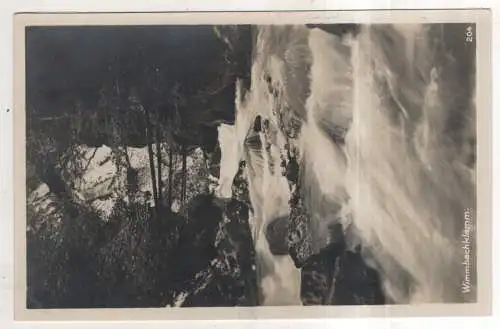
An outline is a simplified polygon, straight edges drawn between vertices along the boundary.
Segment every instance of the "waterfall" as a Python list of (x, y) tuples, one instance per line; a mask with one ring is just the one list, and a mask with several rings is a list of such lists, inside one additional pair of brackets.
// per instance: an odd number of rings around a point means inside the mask
[[(330, 242), (327, 227), (333, 223), (342, 223), (349, 247), (362, 246), (364, 260), (380, 273), (384, 291), (388, 299), (396, 303), (441, 302), (458, 301), (461, 297), (460, 285), (463, 277), (463, 252), (460, 245), (465, 210), (474, 207), (475, 185), (475, 168), (473, 146), (475, 139), (475, 123), (474, 90), (465, 89), (474, 72), (469, 67), (467, 76), (460, 76), (460, 61), (474, 64), (474, 53), (459, 58), (443, 46), (443, 29), (430, 25), (402, 26), (382, 25), (362, 26), (357, 35), (340, 37), (318, 29), (308, 29), (304, 26), (259, 26), (252, 69), (252, 87), (244, 101), (237, 98), (236, 125), (220, 127), (219, 132), (222, 153), (220, 193), (227, 194), (240, 160), (246, 160), (251, 202), (253, 207), (252, 222), (264, 305), (300, 305), (300, 273), (288, 255), (273, 255), (263, 233), (268, 223), (274, 219), (289, 215), (290, 192), (286, 179), (279, 171), (279, 164), (286, 142), (296, 144), (303, 168), (301, 194), (315, 228), (314, 241), (319, 247)], [(302, 127), (298, 139), (290, 140), (282, 133), (276, 107), (302, 118)], [(269, 135), (251, 131), (257, 114), (269, 119)], [(250, 147), (245, 144), (249, 138), (261, 141)], [(269, 75), (276, 92), (269, 91)], [(343, 140), (336, 138), (346, 132)]]

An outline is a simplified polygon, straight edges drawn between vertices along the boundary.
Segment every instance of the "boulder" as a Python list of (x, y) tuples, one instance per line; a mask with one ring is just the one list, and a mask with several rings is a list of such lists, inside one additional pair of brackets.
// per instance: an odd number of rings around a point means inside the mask
[(288, 238), (289, 218), (288, 216), (283, 216), (272, 220), (271, 222), (267, 224), (265, 231), (265, 236), (268, 242), (270, 250), (273, 255), (287, 255), (289, 252)]
[(248, 220), (248, 207), (243, 203), (235, 199), (223, 202), (223, 209), (222, 218), (218, 225), (214, 244), (216, 253), (207, 266), (199, 270), (183, 288), (182, 292), (187, 296), (182, 304), (183, 307), (222, 306), (256, 306), (258, 302), (258, 293), (255, 262), (255, 253)]

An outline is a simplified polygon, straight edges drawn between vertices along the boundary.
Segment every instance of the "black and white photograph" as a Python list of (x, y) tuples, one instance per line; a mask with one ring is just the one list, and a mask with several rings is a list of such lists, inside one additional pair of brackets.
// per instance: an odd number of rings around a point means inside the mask
[(26, 220), (22, 233), (25, 244), (25, 309), (166, 308), (251, 307), (282, 306), (361, 306), (477, 303), (478, 296), (477, 225), (478, 219), (478, 110), (478, 62), (476, 22), (414, 23), (326, 23), (318, 22), (258, 24), (170, 24), (166, 18), (165, 24), (107, 24), (29, 25), (24, 27), (25, 137), (25, 182), (24, 209)]

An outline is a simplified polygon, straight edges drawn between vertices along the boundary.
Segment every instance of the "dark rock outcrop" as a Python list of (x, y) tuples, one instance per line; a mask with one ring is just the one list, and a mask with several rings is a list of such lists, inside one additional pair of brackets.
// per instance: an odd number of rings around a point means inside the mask
[(306, 24), (307, 27), (311, 29), (314, 28), (318, 28), (328, 33), (341, 37), (346, 34), (351, 33), (355, 35), (358, 34), (361, 26), (360, 24)]
[(239, 168), (233, 180), (232, 187), (232, 198), (241, 202), (245, 204), (251, 210), (253, 210), (250, 198), (248, 186), (248, 181), (244, 171), (246, 165), (245, 161), (240, 161)]
[(262, 131), (262, 119), (261, 115), (259, 115), (255, 118), (254, 123), (254, 129), (253, 127), (254, 132), (258, 132), (257, 133)]
[(234, 66), (236, 76), (242, 80), (243, 91), (242, 96), (244, 99), (251, 86), (251, 70), (253, 55), (253, 45), (254, 45), (257, 32), (255, 26), (247, 25), (218, 25), (213, 27), (219, 37), (229, 48), (229, 60)]
[(328, 304), (337, 305), (376, 305), (385, 303), (385, 298), (381, 288), (381, 282), (378, 273), (373, 269), (367, 266), (362, 257), (360, 251), (345, 251), (337, 258), (333, 286), (333, 295)]
[(183, 293), (187, 296), (182, 304), (183, 307), (202, 306), (254, 306), (258, 303), (256, 274), (255, 269), (255, 255), (248, 219), (248, 206), (234, 198), (224, 203), (223, 212), (217, 227), (216, 236), (214, 240), (215, 254), (211, 257), (207, 257), (204, 266), (190, 276), (183, 288), (176, 292), (177, 296)]
[(312, 234), (310, 217), (307, 213), (302, 203), (302, 200), (297, 192), (293, 194), (290, 203), (291, 210), (290, 215), (289, 231), (288, 235), (289, 243), (289, 252), (296, 266), (299, 268), (303, 266), (307, 260), (317, 252), (314, 247), (314, 238)]
[(304, 305), (322, 305), (329, 304), (332, 299), (333, 291), (333, 286), (335, 271), (335, 267), (336, 261), (342, 249), (341, 249), (333, 245), (324, 249), (319, 253), (310, 257), (304, 264), (301, 270), (301, 299)]
[(269, 223), (267, 225), (265, 229), (265, 237), (268, 242), (270, 250), (273, 255), (285, 255), (289, 254), (288, 238), (289, 220), (288, 216), (284, 216), (275, 219)]
[(175, 252), (176, 268), (172, 274), (171, 281), (174, 287), (174, 291), (182, 291), (182, 287), (192, 280), (197, 273), (209, 265), (211, 260), (216, 257), (217, 253), (215, 245), (215, 240), (219, 223), (222, 219), (222, 210), (215, 204), (214, 199), (211, 195), (201, 195), (196, 197), (191, 201), (186, 210), (186, 222), (183, 226), (180, 232), (179, 241)]
[[(256, 256), (249, 223), (249, 214), (251, 205), (248, 194), (248, 183), (244, 175), (245, 162), (241, 160), (239, 170), (235, 176), (232, 187), (233, 193), (232, 198), (228, 200), (219, 200), (213, 199), (212, 203), (219, 208), (220, 216), (217, 220), (212, 221), (203, 228), (212, 227), (210, 235), (214, 232), (213, 240), (214, 254), (206, 257), (203, 268), (199, 268), (197, 272), (188, 277), (189, 282), (185, 282), (183, 290), (175, 292), (178, 296), (181, 292), (187, 296), (181, 306), (256, 306), (259, 302), (256, 266)], [(216, 230), (212, 231), (213, 226), (217, 221)], [(200, 219), (201, 223), (205, 223), (206, 219)]]
[[(249, 213), (251, 205), (248, 194), (248, 183), (244, 174), (245, 162), (242, 161), (232, 184), (233, 195), (231, 199), (227, 200), (218, 199), (211, 195), (204, 195), (196, 197), (186, 209), (185, 213), (188, 220), (181, 234), (178, 255), (181, 258), (173, 280), (178, 283), (173, 290), (174, 299), (171, 303), (176, 304), (179, 298), (184, 298), (180, 305), (184, 307), (197, 306), (253, 306), (258, 305), (258, 288), (256, 268), (256, 257), (249, 222)], [(197, 236), (204, 236), (204, 239), (196, 239)]]
[(319, 253), (310, 258), (301, 269), (301, 297), (304, 305), (371, 305), (384, 304), (385, 298), (381, 288), (381, 283), (377, 272), (366, 265), (359, 251), (351, 251), (345, 250), (341, 245), (330, 245)]
[(226, 204), (225, 211), (225, 219), (220, 227), (217, 242), (218, 253), (217, 262), (215, 266), (221, 280), (220, 286), (225, 295), (232, 301), (232, 305), (247, 306), (254, 306), (258, 304), (257, 295), (258, 288), (257, 285), (255, 252), (248, 220), (249, 210), (245, 204), (233, 199)]

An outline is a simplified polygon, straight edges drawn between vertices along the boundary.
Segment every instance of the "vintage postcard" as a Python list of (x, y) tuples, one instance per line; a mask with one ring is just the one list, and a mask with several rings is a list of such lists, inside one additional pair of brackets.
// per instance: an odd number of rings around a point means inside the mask
[(491, 13), (487, 10), (459, 10), (268, 12), (19, 14), (15, 16), (15, 320), (133, 320), (305, 318), (325, 317), (482, 315), (491, 313), (491, 148)]

